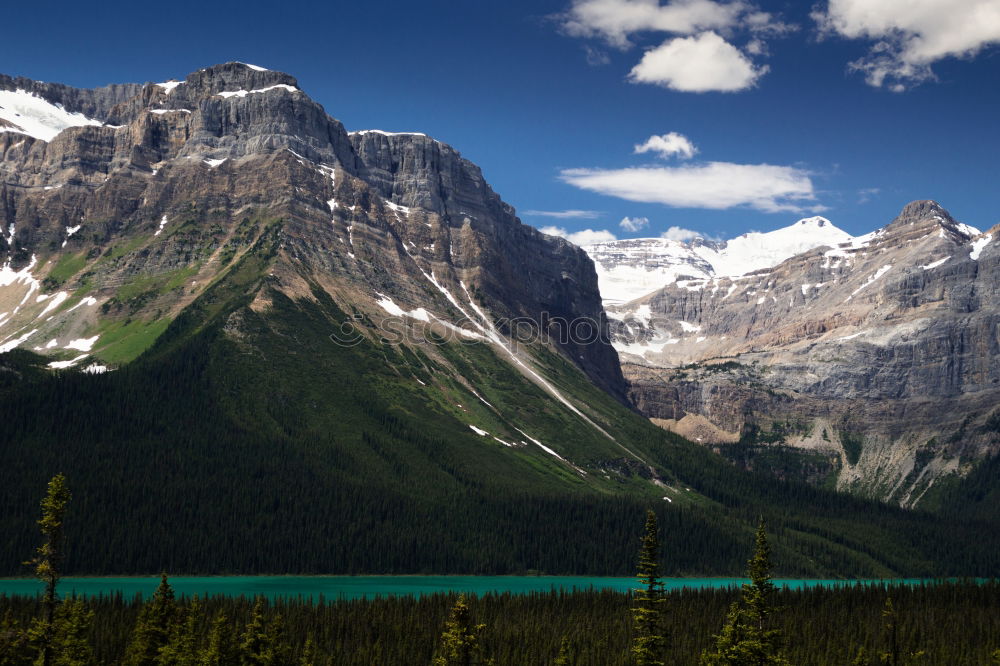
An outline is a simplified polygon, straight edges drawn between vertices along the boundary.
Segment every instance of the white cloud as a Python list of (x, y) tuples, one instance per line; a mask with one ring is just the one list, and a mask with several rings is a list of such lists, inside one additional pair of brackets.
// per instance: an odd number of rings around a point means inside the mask
[[(671, 37), (659, 46), (646, 52), (629, 74), (630, 81), (658, 85), (681, 92), (738, 91), (751, 87), (769, 68), (752, 63), (746, 55), (767, 56), (767, 45), (762, 39), (781, 36), (796, 29), (769, 12), (760, 11), (750, 0), (664, 0), (605, 0), (572, 0), (570, 8), (556, 17), (566, 34), (577, 37), (599, 39), (624, 51), (634, 46), (633, 37), (642, 33), (665, 33)], [(740, 32), (751, 37), (744, 52), (729, 41)]]
[(528, 210), (523, 212), (523, 215), (535, 217), (547, 217), (559, 219), (595, 219), (601, 216), (600, 211), (584, 210), (545, 211), (537, 210)]
[(684, 159), (689, 159), (697, 153), (697, 149), (691, 141), (685, 136), (675, 132), (671, 132), (664, 135), (656, 135), (649, 137), (645, 143), (636, 145), (634, 149), (634, 154), (641, 154), (649, 152), (654, 152), (664, 159), (675, 156)]
[(575, 232), (569, 232), (565, 228), (553, 226), (549, 226), (538, 229), (543, 233), (550, 235), (563, 237), (575, 245), (582, 246), (617, 240), (617, 238), (612, 232), (605, 230), (597, 230), (587, 229)]
[(708, 0), (673, 0), (662, 6), (658, 0), (574, 0), (570, 9), (560, 17), (563, 28), (568, 34), (578, 37), (598, 37), (615, 47), (625, 49), (631, 46), (630, 34), (649, 31), (688, 35), (707, 30), (722, 30), (736, 26), (740, 18), (748, 9), (747, 3), (740, 1), (725, 3)]
[(643, 229), (649, 226), (649, 219), (645, 217), (624, 217), (619, 224), (621, 228), (629, 232), (635, 232)]
[(692, 240), (696, 238), (707, 238), (704, 234), (696, 231), (675, 226), (671, 226), (659, 236), (662, 238), (682, 242)]
[(897, 92), (935, 77), (930, 66), (936, 61), (949, 57), (971, 57), (988, 45), (1000, 43), (1000, 2), (992, 0), (828, 0), (826, 10), (812, 13), (823, 32), (836, 34), (849, 39), (867, 39), (875, 42), (867, 56), (851, 63), (852, 69), (863, 72), (869, 84), (876, 87), (887, 87)]
[(636, 202), (664, 204), (673, 207), (716, 209), (747, 207), (766, 212), (790, 212), (817, 211), (823, 207), (817, 206), (813, 184), (807, 171), (794, 167), (764, 164), (755, 165), (720, 162), (709, 162), (704, 164), (675, 167), (647, 167), (616, 169), (596, 169), (580, 168), (562, 170), (560, 176), (562, 180), (579, 188)]
[(756, 67), (741, 51), (714, 32), (706, 32), (696, 36), (674, 38), (645, 53), (640, 61), (630, 72), (629, 78), (632, 82), (653, 84), (682, 92), (735, 92), (748, 89), (768, 70), (767, 66)]

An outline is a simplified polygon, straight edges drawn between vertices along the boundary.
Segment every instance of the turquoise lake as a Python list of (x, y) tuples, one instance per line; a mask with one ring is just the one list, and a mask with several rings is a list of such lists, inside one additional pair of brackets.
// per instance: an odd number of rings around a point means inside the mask
[[(415, 596), (452, 592), (482, 594), (493, 592), (519, 594), (557, 590), (611, 589), (623, 592), (638, 586), (635, 578), (552, 576), (253, 576), (185, 577), (179, 576), (168, 579), (178, 595), (264, 596), (270, 598), (307, 598), (318, 600), (321, 596), (327, 600), (369, 598), (380, 596)], [(129, 600), (138, 594), (149, 597), (159, 583), (159, 577), (83, 577), (62, 579), (59, 589), (61, 595), (91, 596), (121, 594)], [(697, 588), (722, 588), (740, 585), (746, 579), (736, 578), (669, 578), (665, 580), (666, 589)], [(32, 596), (41, 593), (42, 585), (35, 579), (0, 579), (0, 594)], [(840, 586), (884, 581), (866, 580), (849, 581), (831, 580), (776, 579), (776, 584), (793, 588), (819, 586)], [(918, 579), (894, 579), (886, 583), (918, 584), (925, 581)]]

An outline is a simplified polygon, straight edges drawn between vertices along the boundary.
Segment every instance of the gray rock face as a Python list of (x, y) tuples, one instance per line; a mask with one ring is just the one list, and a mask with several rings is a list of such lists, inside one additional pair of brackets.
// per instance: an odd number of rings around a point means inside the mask
[(711, 423), (705, 442), (725, 442), (765, 431), (769, 440), (820, 451), (840, 460), (839, 486), (911, 504), (916, 503), (943, 474), (964, 472), (972, 462), (1000, 450), (1000, 439), (988, 424), (1000, 397), (1000, 250), (995, 242), (1000, 227), (980, 235), (955, 220), (935, 202), (920, 201), (909, 204), (891, 224), (872, 234), (834, 248), (821, 248), (740, 278), (705, 280), (696, 285), (673, 285), (619, 309), (615, 327), (633, 399), (642, 412), (679, 431)]
[[(511, 334), (521, 317), (543, 332), (582, 318), (590, 321), (597, 332), (585, 341), (552, 335), (553, 342), (597, 383), (625, 401), (624, 381), (609, 339), (592, 262), (581, 249), (520, 224), (513, 211), (486, 183), (480, 170), (448, 146), (422, 135), (350, 134), (302, 91), (293, 76), (229, 62), (193, 73), (182, 82), (120, 86), (90, 92), (18, 80), (11, 84), (108, 123), (104, 126), (69, 127), (48, 142), (15, 132), (0, 132), (0, 228), (0, 259), (10, 272), (30, 270), (30, 280), (41, 281), (68, 255), (89, 266), (64, 284), (93, 290), (111, 313), (136, 310), (137, 315), (178, 311), (234, 255), (255, 219), (282, 218), (282, 264), (274, 271), (296, 298), (310, 294), (303, 281), (317, 282), (341, 299), (345, 312), (360, 307), (378, 313), (377, 298), (390, 298), (406, 311), (422, 308), (455, 325), (470, 327), (480, 336)], [(192, 271), (190, 287), (138, 303), (124, 304), (121, 286), (181, 270)], [(18, 306), (28, 279), (17, 279), (8, 297), (0, 296), (0, 312), (19, 310), (0, 326), (0, 345), (33, 323), (42, 307)]]

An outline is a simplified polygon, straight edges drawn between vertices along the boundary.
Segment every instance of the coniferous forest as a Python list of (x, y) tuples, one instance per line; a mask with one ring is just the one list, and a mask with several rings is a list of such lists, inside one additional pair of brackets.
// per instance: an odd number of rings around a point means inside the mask
[(764, 521), (758, 528), (747, 572), (750, 582), (739, 589), (710, 589), (663, 592), (660, 540), (683, 536), (661, 533), (654, 512), (646, 512), (645, 527), (637, 540), (637, 589), (631, 594), (594, 590), (569, 593), (489, 594), (477, 597), (438, 595), (330, 602), (264, 598), (176, 598), (165, 573), (151, 600), (123, 599), (120, 595), (83, 599), (59, 598), (58, 586), (65, 555), (63, 524), (71, 495), (64, 477), (56, 476), (42, 502), (41, 542), (31, 563), (46, 592), (36, 598), (0, 596), (0, 664), (127, 664), (131, 665), (260, 664), (431, 664), (438, 666), (474, 664), (653, 665), (661, 664), (740, 665), (763, 664), (986, 664), (1000, 662), (1000, 582), (946, 581), (915, 585), (885, 583), (832, 588), (780, 589), (773, 585), (771, 551)]

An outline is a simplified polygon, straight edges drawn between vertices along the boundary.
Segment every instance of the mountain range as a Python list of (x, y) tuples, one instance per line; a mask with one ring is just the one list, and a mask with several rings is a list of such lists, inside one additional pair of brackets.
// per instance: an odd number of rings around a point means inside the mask
[[(935, 201), (918, 201), (907, 205), (892, 223), (865, 236), (852, 237), (818, 216), (766, 234), (748, 234), (725, 243), (648, 240), (617, 241), (588, 248), (597, 266), (614, 336), (635, 405), (657, 423), (706, 444), (743, 464), (910, 506), (936, 499), (931, 490), (939, 482), (958, 479), (1000, 451), (997, 358), (997, 277), (996, 228), (985, 233), (955, 220)], [(625, 293), (628, 303), (613, 301)]]
[[(671, 406), (668, 357), (627, 355), (620, 345), (645, 345), (661, 331), (658, 322), (632, 325), (639, 307), (674, 318), (673, 302), (729, 292), (736, 272), (780, 260), (760, 238), (692, 246), (704, 271), (605, 312), (594, 263), (583, 249), (524, 225), (487, 183), (480, 169), (451, 147), (422, 134), (346, 129), (284, 73), (236, 62), (201, 69), (180, 80), (85, 89), (0, 76), (0, 352), (0, 491), (7, 574), (32, 550), (36, 496), (52, 473), (66, 472), (75, 496), (69, 536), (75, 570), (87, 573), (466, 572), (622, 573), (631, 569), (635, 533), (644, 508), (654, 505), (674, 538), (666, 549), (672, 572), (721, 574), (741, 571), (753, 525), (761, 514), (773, 521), (785, 570), (816, 575), (973, 574), (994, 568), (998, 552), (984, 524), (902, 509), (734, 466), (723, 457), (649, 421), (684, 420)], [(679, 320), (721, 337), (731, 335), (684, 305)], [(794, 232), (780, 253), (805, 261)], [(837, 291), (871, 278), (859, 268)]]

